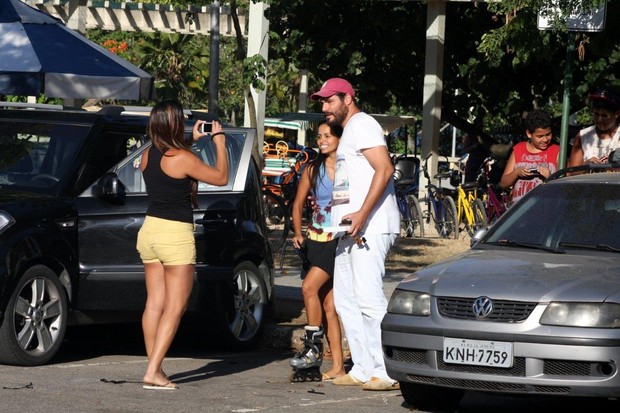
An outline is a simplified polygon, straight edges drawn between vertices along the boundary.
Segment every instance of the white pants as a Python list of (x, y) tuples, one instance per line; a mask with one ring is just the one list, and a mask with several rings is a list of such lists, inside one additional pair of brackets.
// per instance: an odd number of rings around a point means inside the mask
[(354, 365), (349, 373), (358, 380), (366, 381), (373, 377), (378, 377), (391, 383), (395, 382), (387, 374), (382, 352), (380, 324), (386, 312), (387, 301), (383, 288), (383, 278), (385, 274), (385, 262), (387, 255), (397, 236), (396, 234), (364, 234), (366, 245), (357, 245), (353, 237), (339, 240), (336, 254), (333, 289), (335, 305), (345, 331)]

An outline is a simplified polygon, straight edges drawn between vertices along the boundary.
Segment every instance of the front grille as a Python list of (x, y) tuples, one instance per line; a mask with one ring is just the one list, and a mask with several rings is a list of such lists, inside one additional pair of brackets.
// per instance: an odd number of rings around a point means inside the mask
[(576, 375), (589, 376), (591, 373), (591, 364), (586, 362), (561, 361), (555, 360), (545, 360), (544, 367), (544, 374), (565, 376), (566, 375)]
[[(520, 322), (526, 320), (538, 303), (523, 302), (502, 300), (493, 300), (493, 309), (490, 315), (484, 318), (484, 320), (499, 322)], [(479, 319), (474, 314), (472, 306), (476, 298), (438, 297), (437, 301), (440, 314), (444, 317), (462, 319)]]
[(472, 365), (460, 364), (448, 364), (443, 361), (443, 351), (437, 351), (437, 364), (438, 370), (473, 373), (474, 374), (482, 374), (504, 376), (525, 377), (525, 359), (521, 357), (515, 357), (514, 359), (513, 366), (509, 368), (504, 368)]
[(447, 387), (481, 391), (507, 392), (518, 393), (528, 393), (551, 394), (571, 394), (570, 387), (560, 386), (530, 386), (528, 391), (526, 385), (515, 383), (505, 383), (489, 381), (474, 380), (425, 377), (427, 376), (407, 375), (407, 378), (412, 382), (423, 384), (432, 384)]
[(569, 394), (571, 391), (569, 387), (565, 387), (557, 386), (559, 387), (549, 386), (533, 386), (534, 390), (538, 393), (557, 394)]
[(399, 348), (393, 347), (391, 353), (391, 359), (396, 361), (417, 364), (422, 364), (427, 365), (428, 363), (427, 352), (424, 350), (418, 350)]

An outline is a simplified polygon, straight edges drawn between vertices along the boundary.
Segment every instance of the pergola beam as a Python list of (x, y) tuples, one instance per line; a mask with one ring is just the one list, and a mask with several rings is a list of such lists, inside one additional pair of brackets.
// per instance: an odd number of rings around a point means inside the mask
[[(77, 14), (85, 29), (98, 29), (112, 31), (134, 31), (209, 35), (211, 24), (211, 6), (197, 6), (189, 5), (185, 8), (149, 3), (142, 3), (119, 1), (110, 1), (76, 0), (64, 2), (57, 0), (24, 0), (24, 2), (61, 20), (69, 26), (68, 21)], [(234, 36), (235, 34), (229, 7), (220, 7), (220, 36)], [(239, 15), (242, 31), (246, 28), (245, 15)], [(247, 36), (247, 32), (243, 32), (244, 36)], [(74, 6), (79, 1), (79, 6)]]

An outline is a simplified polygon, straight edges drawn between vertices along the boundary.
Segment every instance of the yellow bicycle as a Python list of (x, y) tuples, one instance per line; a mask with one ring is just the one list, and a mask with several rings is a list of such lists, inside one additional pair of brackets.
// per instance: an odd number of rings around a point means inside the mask
[(480, 229), (484, 229), (488, 228), (488, 222), (484, 204), (477, 194), (478, 186), (478, 182), (458, 183), (460, 179), (457, 181), (456, 190), (457, 222), (463, 225), (468, 234), (472, 237)]

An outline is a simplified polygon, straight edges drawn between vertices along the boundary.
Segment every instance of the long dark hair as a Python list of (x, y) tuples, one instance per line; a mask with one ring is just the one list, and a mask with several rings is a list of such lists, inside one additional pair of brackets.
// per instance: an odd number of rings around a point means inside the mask
[[(318, 154), (309, 166), (310, 166), (310, 186), (313, 191), (315, 189), (322, 168), (321, 167), (329, 155), (322, 153), (319, 148)], [(319, 127), (324, 124), (327, 124), (330, 128), (330, 133), (334, 136), (340, 138), (343, 132), (343, 128), (338, 125), (331, 125), (324, 121), (319, 124)]]
[[(165, 156), (168, 149), (180, 149), (191, 150), (191, 147), (185, 139), (185, 131), (184, 122), (185, 118), (182, 105), (177, 100), (165, 100), (156, 104), (151, 111), (147, 125), (147, 135), (152, 142), (153, 146)], [(191, 203), (194, 208), (198, 208), (197, 195), (198, 184), (196, 180), (188, 176), (191, 182)]]
[(169, 149), (190, 149), (189, 145), (185, 140), (183, 108), (179, 102), (175, 100), (165, 100), (156, 104), (151, 111), (147, 125), (147, 134), (155, 147), (163, 154)]

